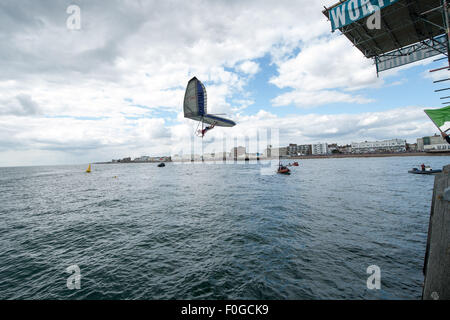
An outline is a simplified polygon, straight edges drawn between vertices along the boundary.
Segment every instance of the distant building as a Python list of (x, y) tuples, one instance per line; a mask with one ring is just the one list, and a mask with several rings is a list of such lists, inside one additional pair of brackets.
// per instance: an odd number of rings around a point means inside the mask
[(406, 143), (406, 150), (409, 152), (414, 152), (418, 150), (417, 145), (417, 143), (409, 144), (411, 143)]
[(271, 158), (271, 153), (272, 145), (268, 145), (265, 151), (265, 157), (270, 158)]
[(328, 144), (328, 153), (331, 154), (335, 153), (339, 153), (338, 145), (335, 143), (333, 144)]
[(150, 161), (150, 157), (148, 156), (140, 156), (142, 157), (136, 158), (135, 157), (134, 162), (146, 162)]
[(352, 150), (351, 145), (345, 145), (343, 146), (338, 146), (338, 149), (339, 153), (346, 154), (348, 154), (352, 152)]
[(287, 148), (286, 152), (288, 156), (298, 156), (298, 148), (297, 144), (289, 144), (289, 146)]
[(288, 147), (281, 147), (277, 148), (272, 148), (271, 153), (273, 158), (274, 157), (284, 157), (288, 156)]
[(444, 144), (433, 145), (425, 146), (423, 151), (432, 153), (437, 152), (450, 152), (450, 144), (446, 143)]
[(215, 160), (215, 158), (216, 154), (214, 153), (204, 153), (203, 155), (203, 159), (206, 160)]
[(266, 154), (268, 158), (271, 158), (284, 157), (288, 156), (288, 147), (284, 147), (274, 148), (272, 146), (268, 146), (267, 151), (266, 149)]
[(297, 145), (293, 143), (290, 143), (288, 147), (286, 148), (286, 152), (288, 156), (295, 157), (297, 154)]
[[(142, 156), (137, 158), (136, 158), (133, 160), (131, 160), (131, 157), (124, 158), (120, 160), (113, 160), (113, 162), (127, 163), (130, 162), (140, 163), (145, 162), (171, 162), (172, 160), (171, 156), (158, 156), (154, 157), (146, 156)], [(177, 158), (180, 158), (176, 156), (175, 158), (179, 159)]]
[(328, 152), (328, 147), (327, 143), (318, 143), (316, 144), (312, 144), (312, 155), (326, 155)]
[(230, 159), (230, 153), (226, 152), (217, 152), (216, 154), (215, 152), (215, 156), (214, 158), (219, 160), (223, 160)]
[(392, 139), (390, 140), (377, 141), (367, 142), (369, 141), (361, 142), (353, 142), (351, 145), (352, 153), (372, 153), (395, 152), (406, 152), (406, 141), (401, 139)]
[(306, 144), (308, 145), (298, 145), (297, 150), (299, 155), (311, 155), (312, 153), (312, 145), (310, 144)]
[(435, 135), (433, 136), (429, 136), (417, 139), (417, 150), (419, 151), (432, 152), (446, 152), (450, 151), (449, 144), (439, 135)]
[(245, 155), (246, 153), (246, 148), (241, 146), (239, 146), (231, 149), (231, 154), (234, 159), (236, 159), (240, 157)]
[[(312, 153), (311, 148), (312, 148), (311, 145), (305, 145), (289, 144), (289, 145), (286, 149), (286, 155), (292, 157), (304, 155), (309, 155)], [(281, 152), (284, 156), (284, 150), (281, 150)]]
[(163, 157), (159, 157), (159, 161), (167, 162), (171, 162), (172, 161), (171, 156), (161, 156)]

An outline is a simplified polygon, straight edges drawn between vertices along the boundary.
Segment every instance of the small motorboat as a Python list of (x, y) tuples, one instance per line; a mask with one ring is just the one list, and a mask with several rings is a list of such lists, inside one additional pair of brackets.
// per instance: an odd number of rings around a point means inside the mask
[(417, 168), (413, 168), (413, 169), (408, 171), (408, 173), (419, 174), (434, 174), (442, 172), (442, 170), (440, 169), (434, 170), (429, 167), (426, 167), (425, 170), (421, 170)]
[(290, 174), (290, 169), (289, 169), (285, 166), (281, 165), (281, 164), (280, 162), (279, 167), (277, 171), (277, 173), (282, 174)]
[(299, 163), (297, 162), (295, 162), (291, 165), (294, 166), (299, 166)]
[(159, 165), (158, 163), (158, 167), (165, 167), (165, 164), (164, 163), (160, 163)]

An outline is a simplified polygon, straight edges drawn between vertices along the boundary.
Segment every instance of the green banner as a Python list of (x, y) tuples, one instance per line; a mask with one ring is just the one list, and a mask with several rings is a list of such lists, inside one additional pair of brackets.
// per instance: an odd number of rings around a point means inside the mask
[(447, 122), (450, 122), (450, 106), (449, 106), (439, 109), (428, 109), (424, 110), (424, 111), (436, 125), (436, 126), (440, 127), (444, 125), (446, 121)]

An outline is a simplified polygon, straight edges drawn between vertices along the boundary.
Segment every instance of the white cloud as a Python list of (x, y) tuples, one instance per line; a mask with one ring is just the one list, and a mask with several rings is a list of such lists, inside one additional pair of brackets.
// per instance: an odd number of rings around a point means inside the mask
[(240, 71), (250, 75), (253, 75), (259, 72), (260, 69), (258, 64), (256, 62), (250, 61), (245, 61), (237, 66), (237, 69)]
[[(275, 106), (287, 105), (292, 103), (302, 107), (315, 106), (333, 102), (366, 103), (371, 101), (359, 95), (355, 95), (349, 92), (367, 87), (383, 85), (383, 80), (377, 78), (375, 69), (371, 61), (367, 59), (343, 36), (331, 36), (314, 40), (303, 47), (297, 56), (278, 63), (278, 75), (269, 81), (280, 88), (289, 88), (294, 89), (277, 97), (273, 101)], [(345, 93), (340, 91), (344, 89)]]
[[(211, 108), (230, 112), (230, 105), (225, 101), (241, 90), (250, 77), (260, 70), (258, 64), (252, 60), (263, 56), (279, 47), (293, 47), (306, 38), (323, 33), (327, 24), (321, 12), (319, 4), (313, 5), (308, 1), (296, 1), (280, 0), (275, 7), (271, 1), (196, 1), (170, 3), (163, 1), (129, 2), (111, 1), (106, 4), (80, 1), (82, 24), (80, 31), (68, 31), (65, 24), (67, 3), (63, 1), (50, 5), (29, 1), (20, 6), (14, 3), (6, 4), (9, 12), (14, 14), (0, 16), (0, 38), (5, 40), (0, 50), (0, 102), (14, 100), (19, 93), (30, 96), (40, 107), (43, 114), (65, 116), (114, 116), (131, 110), (124, 98), (132, 98), (134, 103), (150, 108), (180, 110), (183, 96), (183, 89), (190, 77), (195, 75), (207, 83), (211, 99), (219, 104), (211, 104)], [(226, 71), (225, 68), (233, 68), (243, 74)], [(130, 112), (135, 115), (138, 110), (134, 109)], [(315, 29), (306, 32), (307, 27)], [(222, 88), (212, 88), (211, 84)]]
[(280, 106), (285, 106), (290, 104), (294, 104), (299, 107), (307, 108), (314, 107), (318, 105), (322, 105), (328, 103), (344, 102), (351, 103), (368, 103), (374, 100), (363, 97), (359, 95), (353, 95), (346, 93), (331, 90), (311, 91), (304, 91), (298, 90), (296, 91), (292, 91), (282, 94), (278, 96), (272, 100), (273, 105), (277, 107)]
[[(97, 120), (80, 120), (68, 118), (43, 118), (10, 116), (0, 118), (0, 145), (0, 165), (7, 165), (12, 162), (23, 164), (48, 164), (49, 158), (45, 156), (54, 151), (60, 161), (67, 161), (74, 158), (87, 162), (106, 160), (128, 156), (136, 157), (146, 155), (190, 153), (191, 137), (196, 129), (196, 123), (182, 117), (181, 112), (178, 117), (181, 122), (169, 126), (161, 119), (143, 119), (131, 120), (124, 117), (108, 118)], [(350, 143), (354, 141), (377, 140), (396, 138), (404, 138), (411, 142), (415, 141), (417, 137), (433, 134), (436, 130), (423, 112), (423, 108), (415, 107), (405, 107), (386, 111), (357, 114), (322, 115), (313, 113), (305, 115), (292, 115), (281, 117), (263, 110), (252, 116), (241, 116), (237, 118), (238, 126), (231, 128), (215, 128), (205, 136), (205, 153), (213, 150), (222, 151), (224, 136), (227, 140), (227, 152), (233, 146), (235, 137), (240, 145), (244, 145), (246, 136), (255, 145), (256, 133), (260, 131), (260, 149), (265, 147), (265, 132), (269, 129), (279, 129), (281, 146), (290, 143), (304, 143), (325, 142)], [(23, 154), (30, 150), (29, 156), (23, 159)], [(195, 137), (195, 144), (199, 145), (199, 138)]]
[(0, 110), (0, 115), (20, 115), (24, 116), (33, 115), (38, 115), (40, 112), (40, 108), (38, 104), (34, 101), (30, 95), (20, 93), (13, 97), (9, 98), (11, 99), (6, 99), (0, 100), (0, 104), (4, 106)]
[[(303, 125), (303, 121), (316, 123), (306, 116), (280, 118), (263, 110), (253, 116), (244, 116), (244, 110), (256, 100), (245, 92), (245, 85), (262, 70), (257, 59), (268, 56), (281, 73), (271, 81), (280, 88), (292, 88), (292, 92), (285, 93), (272, 100), (278, 106), (292, 103), (304, 107), (336, 101), (358, 103), (369, 102), (367, 98), (351, 90), (379, 84), (373, 77), (374, 69), (344, 38), (329, 38), (329, 24), (321, 12), (323, 4), (330, 5), (335, 1), (286, 0), (270, 1), (255, 0), (237, 1), (126, 1), (112, 0), (107, 2), (79, 0), (82, 19), (81, 31), (66, 30), (66, 9), (71, 1), (43, 2), (25, 0), (19, 5), (14, 2), (4, 3), (0, 15), (0, 165), (54, 162), (68, 162), (106, 160), (117, 157), (164, 153), (188, 145), (196, 124), (183, 118), (181, 114), (185, 84), (194, 75), (206, 83), (208, 94), (208, 111), (214, 113), (225, 113), (240, 123), (236, 128), (212, 130), (210, 137), (219, 137), (223, 132), (239, 135), (253, 132), (260, 127), (271, 127), (281, 123), (285, 136), (309, 139), (315, 131), (326, 132), (333, 129)], [(343, 132), (339, 126), (335, 133)]]
[(271, 82), (281, 88), (291, 88), (308, 91), (317, 91), (325, 89), (333, 89), (337, 88), (351, 90), (374, 85), (381, 80), (377, 79), (376, 72), (371, 60), (364, 58), (361, 52), (351, 45), (347, 38), (340, 36), (334, 37), (326, 37), (312, 42), (303, 47), (299, 54), (294, 58), (285, 61), (279, 65), (279, 75), (271, 80)]

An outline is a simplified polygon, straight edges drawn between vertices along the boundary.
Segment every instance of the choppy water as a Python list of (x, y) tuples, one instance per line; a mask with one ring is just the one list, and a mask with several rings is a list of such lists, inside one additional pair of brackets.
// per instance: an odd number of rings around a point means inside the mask
[[(91, 175), (84, 172), (86, 166), (0, 168), (0, 299), (312, 299), (417, 299), (421, 297), (422, 271), (434, 177), (408, 174), (407, 169), (424, 162), (438, 168), (450, 162), (448, 157), (399, 157), (380, 158), (303, 160), (290, 176), (278, 175), (266, 176), (260, 174), (260, 165), (251, 164), (169, 165), (158, 169), (155, 164), (94, 165)], [(81, 290), (68, 290), (66, 267), (75, 264), (81, 268)], [(381, 267), (381, 290), (367, 290), (367, 269), (371, 264)]]

